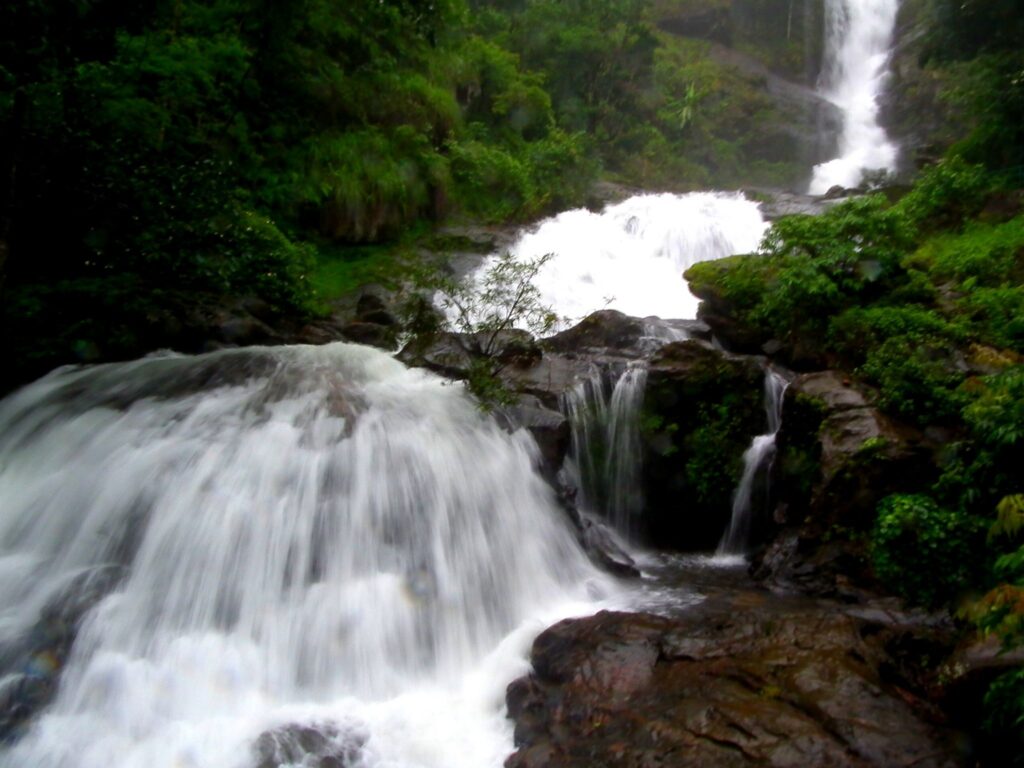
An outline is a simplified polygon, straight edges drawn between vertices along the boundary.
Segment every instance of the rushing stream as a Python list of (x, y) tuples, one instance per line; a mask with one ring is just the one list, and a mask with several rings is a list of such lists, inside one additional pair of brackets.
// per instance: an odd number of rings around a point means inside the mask
[(823, 194), (836, 185), (846, 188), (859, 186), (865, 170), (894, 170), (898, 151), (879, 122), (879, 100), (888, 75), (888, 66), (899, 0), (826, 0), (827, 37), (825, 70), (822, 77), (824, 95), (839, 107), (843, 115), (843, 128), (840, 137), (839, 157), (815, 167), (810, 189), (810, 194)]
[(553, 254), (536, 277), (542, 303), (573, 323), (598, 309), (611, 308), (636, 317), (695, 318), (699, 301), (690, 293), (680, 275), (694, 263), (755, 251), (767, 227), (757, 204), (736, 193), (701, 192), (682, 195), (662, 194), (637, 195), (597, 213), (584, 209), (571, 210), (541, 222), (538, 227), (523, 234), (511, 249), (519, 261)]
[[(536, 447), (524, 432), (509, 436), (480, 414), (459, 389), (366, 347), (336, 345), (221, 352), (195, 358), (169, 356), (79, 370), (59, 370), (0, 403), (0, 660), (6, 670), (0, 695), (13, 696), (41, 674), (40, 660), (64, 666), (58, 695), (24, 737), (0, 756), (4, 768), (227, 768), (257, 765), (259, 734), (293, 723), (316, 724), (319, 739), (358, 767), (481, 768), (500, 765), (512, 742), (503, 713), (505, 684), (525, 669), (527, 644), (542, 627), (566, 614), (595, 611), (595, 600), (613, 588), (584, 558), (534, 465)], [(96, 583), (105, 582), (66, 662), (47, 634), (65, 609)]]

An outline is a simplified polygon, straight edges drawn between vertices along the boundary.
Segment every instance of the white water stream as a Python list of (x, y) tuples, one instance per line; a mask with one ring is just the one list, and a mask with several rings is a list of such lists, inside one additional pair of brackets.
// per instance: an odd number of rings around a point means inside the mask
[(843, 128), (840, 138), (840, 156), (815, 167), (809, 190), (811, 194), (823, 194), (836, 185), (851, 189), (859, 185), (866, 170), (894, 170), (898, 151), (879, 122), (879, 100), (885, 86), (899, 0), (826, 0), (826, 55), (822, 84), (824, 96), (838, 106), (843, 115)]
[(338, 345), (229, 351), (193, 358), (169, 356), (79, 370), (59, 370), (0, 402), (0, 658), (8, 667), (0, 695), (17, 696), (19, 682), (39, 674), (39, 659), (55, 654), (38, 640), (82, 575), (121, 565), (125, 576), (88, 614), (63, 670), (58, 696), (15, 745), (0, 749), (3, 768), (251, 768), (259, 764), (254, 746), (262, 733), (292, 723), (315, 724), (333, 754), (348, 752), (347, 768), (497, 768), (512, 749), (511, 725), (504, 717), (504, 687), (527, 668), (528, 645), (542, 628), (567, 614), (592, 612), (614, 586), (586, 561), (534, 466), (536, 446), (525, 433), (505, 434), (456, 388), (370, 348)]
[[(582, 209), (567, 211), (544, 221), (520, 237), (511, 250), (517, 260), (526, 261), (553, 254), (534, 280), (541, 293), (541, 302), (569, 321), (568, 326), (594, 311), (609, 307), (639, 318), (653, 315), (668, 319), (694, 319), (699, 301), (690, 293), (681, 274), (694, 263), (755, 251), (767, 227), (757, 205), (737, 193), (700, 192), (681, 195), (669, 194), (648, 194), (635, 196), (597, 213)], [(475, 274), (479, 275), (493, 262), (486, 260)]]
[(599, 371), (580, 382), (562, 397), (562, 409), (571, 424), (571, 445), (567, 466), (570, 484), (579, 490), (578, 502), (583, 509), (600, 514), (622, 537), (631, 538), (638, 532), (639, 517), (644, 509), (641, 477), (642, 459), (639, 419), (647, 376), (647, 369), (639, 365), (626, 369), (613, 384)]
[(730, 524), (723, 536), (718, 548), (718, 555), (738, 555), (746, 553), (750, 542), (750, 536), (756, 510), (754, 504), (754, 495), (759, 478), (766, 484), (776, 449), (776, 437), (782, 423), (783, 398), (789, 382), (779, 373), (769, 367), (765, 372), (764, 389), (764, 401), (768, 432), (755, 437), (743, 457), (744, 469), (739, 483), (734, 493)]

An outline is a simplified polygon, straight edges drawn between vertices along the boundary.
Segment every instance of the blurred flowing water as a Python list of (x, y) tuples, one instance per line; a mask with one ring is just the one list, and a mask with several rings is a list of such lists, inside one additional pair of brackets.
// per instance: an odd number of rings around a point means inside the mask
[[(757, 204), (737, 193), (699, 192), (686, 194), (643, 194), (609, 206), (599, 213), (583, 209), (571, 210), (542, 221), (537, 227), (522, 234), (510, 251), (521, 262), (552, 254), (535, 279), (541, 302), (572, 323), (595, 311), (608, 307), (639, 318), (653, 315), (668, 319), (693, 319), (699, 302), (689, 291), (681, 273), (694, 264), (756, 249), (767, 227)], [(476, 274), (480, 275), (493, 262), (487, 259)]]
[(858, 187), (868, 169), (891, 171), (896, 168), (897, 149), (879, 123), (880, 99), (886, 82), (899, 2), (895, 0), (826, 0), (826, 58), (822, 81), (823, 94), (843, 112), (843, 128), (840, 138), (840, 156), (815, 167), (809, 191), (813, 194), (823, 194), (836, 185), (846, 188)]
[(776, 450), (776, 437), (782, 423), (783, 398), (789, 382), (785, 377), (769, 367), (765, 372), (764, 387), (764, 401), (768, 431), (755, 437), (743, 457), (744, 467), (740, 482), (734, 492), (731, 519), (718, 548), (718, 555), (740, 555), (748, 551), (755, 516), (758, 511), (755, 507), (755, 494), (760, 483), (766, 489)]
[[(364, 346), (335, 345), (223, 351), (199, 357), (166, 356), (84, 369), (61, 369), (0, 402), (0, 671), (0, 700), (16, 696), (41, 675), (39, 659), (55, 657), (62, 674), (56, 698), (0, 755), (4, 768), (225, 768), (264, 765), (320, 765), (291, 742), (333, 757), (335, 766), (452, 768), (498, 766), (511, 749), (510, 725), (504, 719), (504, 686), (527, 669), (526, 652), (535, 633), (562, 616), (592, 612), (616, 587), (590, 566), (534, 467), (536, 447), (526, 433), (506, 434), (455, 387)], [(67, 659), (39, 639), (75, 600), (90, 599)], [(271, 731), (296, 723), (313, 729), (307, 732)]]

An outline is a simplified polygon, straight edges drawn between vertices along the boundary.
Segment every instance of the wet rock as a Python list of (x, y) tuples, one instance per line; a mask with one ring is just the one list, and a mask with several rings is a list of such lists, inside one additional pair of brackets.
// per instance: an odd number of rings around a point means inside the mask
[(31, 718), (51, 701), (85, 614), (116, 587), (125, 576), (126, 569), (118, 564), (93, 568), (78, 576), (51, 598), (40, 614), (39, 620), (21, 639), (0, 650), (0, 743), (17, 739)]
[(666, 345), (652, 356), (648, 369), (641, 435), (644, 454), (644, 491), (647, 502), (644, 523), (648, 537), (660, 547), (691, 551), (714, 550), (731, 517), (731, 495), (742, 473), (742, 456), (753, 436), (767, 430), (763, 404), (763, 373), (760, 360), (727, 354), (703, 342), (690, 340)]
[(560, 487), (559, 492), (559, 501), (567, 514), (576, 534), (577, 540), (593, 563), (604, 570), (619, 576), (633, 578), (641, 575), (635, 561), (620, 545), (616, 536), (604, 523), (590, 515), (580, 511), (575, 502), (575, 491)]
[(755, 573), (779, 584), (793, 586), (819, 594), (839, 594), (843, 589), (837, 577), (852, 578), (856, 584), (873, 584), (862, 545), (848, 536), (831, 536), (833, 530), (864, 530), (872, 524), (878, 502), (890, 493), (907, 492), (930, 485), (935, 474), (932, 443), (920, 431), (895, 422), (870, 405), (863, 393), (839, 372), (825, 371), (797, 376), (786, 392), (772, 480), (779, 532), (775, 541), (755, 559)]
[(562, 397), (580, 381), (588, 377), (598, 364), (589, 360), (555, 353), (546, 353), (534, 364), (523, 367), (515, 366), (507, 367), (501, 371), (500, 376), (511, 389), (537, 397), (547, 408), (554, 409), (559, 408)]
[(496, 409), (495, 416), (509, 429), (523, 428), (530, 432), (538, 446), (540, 452), (542, 473), (549, 481), (554, 479), (562, 465), (568, 451), (571, 437), (569, 424), (563, 413), (544, 407), (538, 398), (530, 395), (520, 395), (516, 404)]
[(407, 365), (425, 368), (446, 377), (454, 379), (465, 379), (472, 359), (461, 334), (445, 332), (434, 335), (419, 337), (412, 340), (398, 353), (398, 359)]
[(648, 357), (667, 343), (693, 338), (709, 339), (710, 330), (705, 323), (695, 320), (666, 320), (656, 317), (639, 318), (628, 316), (616, 310), (601, 310), (590, 315), (571, 328), (542, 341), (543, 349), (574, 357), (586, 357), (600, 364), (619, 364)]
[(955, 733), (929, 721), (899, 689), (887, 683), (877, 670), (889, 659), (883, 647), (863, 632), (863, 622), (832, 607), (758, 598), (757, 594), (710, 602), (675, 618), (645, 614), (601, 613), (590, 618), (563, 621), (538, 636), (531, 654), (534, 672), (508, 686), (508, 714), (515, 722), (516, 753), (506, 761), (507, 768), (571, 768), (655, 766), (798, 766), (802, 768), (846, 766), (954, 766), (964, 764)]
[(568, 354), (573, 354), (585, 351), (617, 352), (627, 354), (635, 350), (646, 332), (642, 319), (628, 316), (615, 310), (601, 310), (588, 316), (571, 328), (544, 340), (545, 349)]
[(397, 339), (395, 330), (392, 326), (369, 322), (357, 321), (346, 324), (340, 330), (341, 336), (346, 340), (387, 350), (395, 349)]
[(292, 724), (261, 734), (256, 741), (254, 748), (254, 768), (289, 768), (296, 765), (305, 768), (356, 768), (362, 764), (361, 755), (368, 736), (355, 728), (341, 728), (329, 722), (309, 725)]
[(827, 211), (836, 202), (818, 196), (795, 193), (756, 189), (751, 191), (753, 199), (759, 200), (759, 209), (766, 220), (773, 221), (785, 216), (796, 215), (819, 215)]

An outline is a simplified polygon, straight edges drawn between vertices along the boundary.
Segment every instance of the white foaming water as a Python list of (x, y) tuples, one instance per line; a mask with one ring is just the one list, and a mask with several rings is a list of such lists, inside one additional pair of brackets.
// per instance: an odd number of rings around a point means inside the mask
[(349, 768), (497, 768), (512, 748), (510, 724), (504, 718), (504, 685), (529, 667), (525, 657), (532, 638), (554, 619), (595, 610), (594, 596), (614, 588), (588, 564), (534, 467), (536, 447), (526, 434), (506, 435), (457, 389), (366, 347), (340, 345), (230, 351), (195, 358), (167, 357), (54, 373), (0, 403), (0, 660), (17, 679), (19, 655), (32, 654), (41, 619), (82, 575), (116, 563), (124, 578), (87, 613), (63, 672), (57, 697), (17, 743), (0, 751), (0, 766), (14, 768), (251, 768), (259, 763), (253, 747), (262, 732), (292, 723), (315, 724), (338, 749), (350, 745)]
[(880, 96), (885, 85), (899, 0), (827, 0), (826, 15), (827, 22), (825, 84), (825, 96), (842, 110), (844, 123), (840, 141), (840, 157), (815, 167), (809, 190), (811, 194), (823, 194), (836, 185), (848, 188), (856, 187), (861, 181), (865, 170), (894, 170), (898, 151), (878, 122)]
[[(522, 235), (511, 250), (521, 262), (553, 254), (534, 280), (544, 304), (550, 306), (558, 315), (574, 321), (606, 307), (637, 317), (695, 318), (698, 304), (682, 277), (683, 271), (695, 263), (753, 251), (758, 246), (767, 226), (756, 204), (737, 194), (705, 192), (681, 195), (667, 194), (639, 195), (597, 213), (582, 209), (567, 211), (542, 222), (537, 228)], [(490, 260), (484, 262), (477, 275), (488, 267)]]
[(571, 425), (571, 447), (567, 466), (572, 484), (580, 491), (579, 502), (584, 509), (598, 513), (608, 521), (617, 532), (628, 538), (636, 533), (638, 519), (643, 510), (643, 497), (640, 473), (642, 468), (642, 448), (640, 442), (639, 419), (647, 376), (646, 368), (638, 365), (627, 368), (612, 386), (602, 372), (597, 371), (590, 377), (581, 381), (562, 397), (562, 408)]
[(769, 473), (775, 453), (777, 434), (781, 426), (783, 399), (788, 382), (781, 374), (770, 368), (765, 371), (764, 390), (764, 399), (768, 428), (768, 432), (755, 437), (743, 457), (744, 467), (740, 482), (734, 493), (730, 524), (719, 545), (716, 555), (723, 556), (741, 555), (748, 548), (754, 513), (753, 496), (757, 480), (763, 470)]

